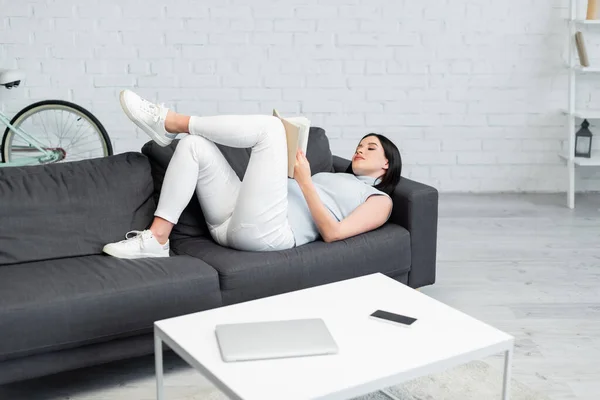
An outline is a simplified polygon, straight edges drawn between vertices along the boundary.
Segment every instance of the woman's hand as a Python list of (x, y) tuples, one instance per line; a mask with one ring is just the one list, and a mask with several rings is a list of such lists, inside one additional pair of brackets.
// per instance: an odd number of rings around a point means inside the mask
[(300, 184), (304, 184), (311, 181), (311, 174), (310, 165), (307, 159), (301, 149), (297, 149), (296, 160), (294, 168), (294, 179)]

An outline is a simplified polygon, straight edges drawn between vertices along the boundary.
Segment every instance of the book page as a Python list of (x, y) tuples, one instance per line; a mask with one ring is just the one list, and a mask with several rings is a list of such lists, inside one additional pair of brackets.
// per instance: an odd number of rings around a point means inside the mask
[(297, 150), (300, 148), (306, 156), (310, 126), (310, 121), (304, 117), (295, 117), (289, 118), (281, 117), (279, 113), (274, 108), (273, 115), (280, 119), (283, 123), (286, 135), (288, 164), (288, 177), (293, 178)]
[(298, 127), (299, 133), (298, 143), (298, 147), (303, 151), (306, 156), (307, 150), (308, 140), (310, 128), (310, 120), (304, 117), (294, 117), (287, 119), (291, 122)]
[(296, 159), (296, 155), (299, 144), (299, 130), (297, 126), (291, 123), (285, 119), (282, 119), (285, 129), (287, 142), (288, 168), (288, 177), (293, 179), (294, 175), (294, 168)]

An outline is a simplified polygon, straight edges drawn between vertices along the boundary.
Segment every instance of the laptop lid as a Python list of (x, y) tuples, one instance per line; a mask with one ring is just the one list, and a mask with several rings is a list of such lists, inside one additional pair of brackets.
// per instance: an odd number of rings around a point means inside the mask
[(225, 362), (306, 356), (315, 355), (334, 354), (338, 352), (338, 347), (324, 321), (318, 319), (302, 319), (279, 321), (266, 321), (245, 323), (221, 324), (216, 326), (215, 331), (222, 358)]

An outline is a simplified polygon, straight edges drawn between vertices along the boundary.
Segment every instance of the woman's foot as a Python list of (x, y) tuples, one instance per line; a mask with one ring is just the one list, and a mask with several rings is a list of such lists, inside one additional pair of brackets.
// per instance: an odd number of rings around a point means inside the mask
[(123, 90), (120, 94), (120, 102), (123, 109), (127, 116), (141, 129), (145, 132), (157, 143), (163, 147), (168, 146), (177, 135), (176, 133), (171, 133), (165, 128), (165, 123), (169, 109), (161, 105), (158, 105), (144, 99), (130, 90)]
[[(111, 243), (104, 246), (103, 251), (105, 253), (118, 258), (123, 258), (130, 259), (152, 257), (169, 257), (169, 240), (162, 246), (150, 230), (145, 230), (143, 231), (131, 231), (126, 234), (126, 239), (119, 242)], [(129, 237), (132, 232), (136, 236)]]

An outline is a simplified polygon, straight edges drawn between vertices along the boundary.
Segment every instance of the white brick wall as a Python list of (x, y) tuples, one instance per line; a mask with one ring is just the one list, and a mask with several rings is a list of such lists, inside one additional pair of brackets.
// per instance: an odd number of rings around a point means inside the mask
[[(149, 139), (129, 122), (120, 110), (117, 95), (122, 88), (132, 88), (148, 98), (162, 101), (181, 112), (203, 115), (219, 113), (270, 113), (275, 106), (285, 113), (303, 113), (328, 131), (333, 152), (348, 158), (361, 135), (373, 131), (386, 134), (400, 147), (405, 163), (404, 174), (446, 191), (565, 191), (567, 171), (557, 155), (566, 137), (565, 118), (556, 111), (566, 105), (567, 81), (561, 58), (564, 53), (568, 0), (291, 0), (274, 3), (269, 0), (89, 0), (77, 2), (70, 0), (0, 0), (0, 67), (24, 68), (29, 76), (19, 90), (0, 92), (4, 110), (12, 114), (30, 102), (48, 98), (72, 100), (90, 109), (103, 122), (114, 141), (116, 152), (137, 150)], [(590, 77), (581, 88), (580, 104), (600, 108), (599, 77)], [(577, 189), (600, 190), (600, 170), (580, 168)], [(585, 34), (591, 57), (600, 59), (600, 31), (590, 28)]]

